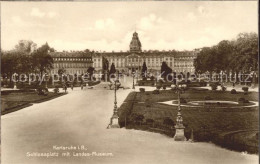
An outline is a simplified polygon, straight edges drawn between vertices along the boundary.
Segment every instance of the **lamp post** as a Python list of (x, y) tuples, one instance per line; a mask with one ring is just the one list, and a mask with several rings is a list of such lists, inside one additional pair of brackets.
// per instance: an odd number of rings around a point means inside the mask
[(178, 96), (178, 110), (176, 122), (177, 120), (177, 122), (175, 126), (176, 132), (174, 138), (175, 141), (186, 141), (186, 137), (184, 135), (184, 130), (185, 128), (183, 124), (183, 119), (181, 113), (180, 97), (181, 88), (179, 86), (177, 82), (176, 83), (176, 89)]
[(118, 124), (119, 120), (117, 105), (117, 101), (116, 92), (117, 89), (120, 85), (120, 83), (118, 79), (116, 78), (115, 77), (114, 84), (114, 97), (115, 95), (114, 105), (113, 114), (110, 120), (110, 123), (107, 128), (120, 128), (119, 123)]
[(14, 89), (17, 89), (16, 83), (17, 81), (17, 73), (14, 73), (14, 80), (15, 78), (14, 83)]

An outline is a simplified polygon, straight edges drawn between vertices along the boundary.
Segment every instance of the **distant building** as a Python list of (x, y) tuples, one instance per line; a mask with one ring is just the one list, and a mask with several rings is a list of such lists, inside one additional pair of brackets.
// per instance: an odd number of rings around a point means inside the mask
[(82, 74), (86, 73), (87, 69), (91, 66), (93, 65), (91, 54), (92, 56), (92, 53), (90, 52), (75, 51), (77, 52), (51, 52), (50, 54), (52, 57), (54, 61), (54, 69), (50, 72), (53, 74), (57, 74), (59, 69), (65, 68), (67, 74)]
[(50, 53), (54, 59), (54, 69), (51, 73), (57, 73), (59, 69), (64, 68), (68, 73), (79, 74), (86, 73), (88, 67), (93, 66), (97, 72), (102, 72), (103, 59), (106, 58), (109, 63), (109, 68), (112, 63), (114, 63), (117, 70), (121, 72), (128, 72), (130, 73), (134, 70), (141, 70), (143, 64), (145, 61), (149, 72), (160, 71), (162, 62), (165, 61), (170, 68), (175, 72), (187, 72), (194, 73), (195, 70), (194, 65), (194, 59), (196, 58), (198, 51), (174, 51), (176, 50), (168, 51), (142, 51), (142, 45), (139, 39), (137, 32), (134, 32), (129, 46), (130, 50), (127, 52), (73, 52), (56, 52)]
[(160, 71), (162, 62), (165, 61), (170, 68), (175, 72), (188, 72), (192, 73), (195, 71), (194, 64), (194, 60), (198, 51), (174, 51), (176, 50), (168, 51), (142, 51), (142, 46), (138, 36), (138, 33), (134, 32), (132, 39), (130, 43), (130, 52), (105, 52), (97, 53), (93, 54), (92, 58), (93, 62), (93, 66), (97, 72), (102, 70), (102, 57), (104, 57), (108, 60), (110, 64), (114, 63), (117, 70), (126, 72), (134, 70), (140, 70), (145, 61), (148, 69), (148, 71)]

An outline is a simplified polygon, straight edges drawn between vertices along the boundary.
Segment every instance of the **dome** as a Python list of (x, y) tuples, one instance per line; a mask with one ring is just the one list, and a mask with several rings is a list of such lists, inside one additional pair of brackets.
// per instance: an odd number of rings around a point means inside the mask
[(136, 32), (134, 32), (133, 35), (132, 39), (130, 43), (130, 52), (141, 52), (141, 43), (138, 37), (138, 33)]

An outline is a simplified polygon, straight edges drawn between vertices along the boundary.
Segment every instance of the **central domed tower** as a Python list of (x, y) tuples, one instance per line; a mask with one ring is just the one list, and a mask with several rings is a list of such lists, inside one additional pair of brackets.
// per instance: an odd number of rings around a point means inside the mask
[(141, 43), (138, 37), (138, 33), (136, 32), (134, 32), (133, 35), (132, 39), (130, 43), (130, 52), (141, 52)]

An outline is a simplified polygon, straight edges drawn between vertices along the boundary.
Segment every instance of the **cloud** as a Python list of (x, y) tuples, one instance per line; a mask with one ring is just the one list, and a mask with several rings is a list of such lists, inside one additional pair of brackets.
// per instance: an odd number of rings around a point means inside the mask
[(23, 22), (19, 16), (14, 16), (11, 18), (14, 23), (17, 24), (22, 24)]
[(102, 39), (94, 41), (92, 41), (76, 42), (68, 40), (63, 40), (57, 39), (59, 40), (54, 40), (53, 42), (49, 42), (49, 43), (52, 47), (56, 47), (54, 48), (59, 51), (66, 50), (83, 50), (88, 49), (97, 51), (104, 50), (109, 51), (107, 52), (115, 51), (119, 51), (122, 47), (124, 43), (118, 41), (114, 41), (109, 43), (106, 39)]
[(115, 24), (113, 19), (109, 18), (105, 19), (101, 19), (96, 21), (95, 24), (95, 28), (99, 30), (110, 29), (111, 29), (115, 28)]
[(31, 12), (31, 16), (38, 17), (42, 18), (43, 17), (46, 15), (43, 11), (42, 13), (38, 8), (32, 8)]
[(150, 30), (154, 28), (154, 27), (158, 25), (167, 22), (162, 19), (163, 18), (158, 17), (154, 14), (150, 14), (150, 15), (141, 18), (137, 25), (138, 29), (143, 30)]
[(53, 18), (57, 16), (58, 14), (55, 12), (53, 12), (51, 11), (47, 13), (42, 11), (38, 8), (32, 8), (30, 15), (34, 17), (42, 18), (45, 17)]
[(197, 19), (194, 13), (193, 12), (189, 12), (187, 15), (187, 18), (191, 21), (196, 21)]
[(202, 6), (199, 6), (197, 9), (199, 14), (205, 17), (214, 17), (216, 14), (212, 12), (209, 12), (211, 11)]
[(56, 12), (48, 12), (48, 17), (53, 18), (58, 15)]
[(198, 9), (199, 13), (201, 13), (201, 14), (205, 13), (205, 8), (203, 6), (199, 6)]

